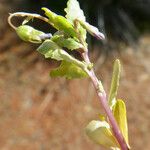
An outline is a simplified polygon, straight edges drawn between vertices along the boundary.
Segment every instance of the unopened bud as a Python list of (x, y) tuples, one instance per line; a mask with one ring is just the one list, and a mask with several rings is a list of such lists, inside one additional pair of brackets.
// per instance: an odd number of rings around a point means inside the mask
[(104, 34), (99, 31), (98, 28), (95, 27), (86, 22), (78, 20), (83, 27), (92, 35), (98, 39), (100, 40), (104, 40), (105, 38)]
[(46, 35), (44, 32), (37, 30), (30, 26), (26, 25), (23, 25), (19, 26), (16, 30), (16, 31), (19, 37), (23, 40), (27, 42), (36, 43), (41, 43), (43, 39), (47, 38), (48, 37), (46, 36), (51, 37), (51, 35)]

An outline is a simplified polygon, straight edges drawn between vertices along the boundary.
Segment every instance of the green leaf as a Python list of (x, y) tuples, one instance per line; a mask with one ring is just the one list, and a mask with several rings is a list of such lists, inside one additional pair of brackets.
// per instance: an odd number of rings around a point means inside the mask
[(108, 101), (111, 108), (114, 104), (115, 104), (116, 100), (117, 93), (119, 85), (120, 76), (121, 68), (120, 61), (117, 59), (114, 64), (113, 69), (113, 73), (112, 77), (111, 86), (109, 94)]
[(59, 46), (64, 47), (71, 50), (75, 50), (81, 48), (83, 48), (82, 44), (81, 44), (74, 39), (72, 38), (67, 38), (67, 39), (63, 37), (65, 36), (61, 36), (57, 35), (55, 36), (54, 36), (50, 39), (52, 40), (58, 44)]
[(57, 49), (61, 49), (56, 43), (49, 39), (47, 40), (46, 40), (41, 44), (37, 50), (39, 52), (44, 55), (50, 51), (53, 50), (53, 51)]
[(89, 23), (78, 19), (78, 20), (82, 27), (86, 29), (89, 33), (95, 37), (100, 40), (101, 38), (103, 40), (105, 38), (103, 34), (104, 33), (102, 33), (98, 30), (99, 29), (95, 27), (89, 24)]
[(59, 61), (60, 60), (64, 60), (71, 63), (75, 64), (83, 69), (87, 68), (88, 65), (84, 62), (82, 62), (70, 55), (65, 51), (61, 49), (62, 48), (58, 46), (54, 41), (50, 40), (45, 40), (40, 46), (37, 50), (39, 52), (45, 56), (45, 58), (51, 58)]
[(62, 56), (60, 54), (61, 48), (54, 42), (50, 40), (45, 40), (39, 47), (37, 50), (37, 51), (45, 56), (45, 58), (50, 58), (60, 61), (58, 60), (63, 60)]
[(112, 133), (111, 130), (110, 125), (105, 121), (98, 121), (94, 120), (92, 121), (87, 125), (85, 129), (86, 133), (89, 137), (90, 139), (96, 143), (101, 145), (107, 148), (119, 148), (119, 145)]
[(23, 25), (19, 26), (16, 30), (17, 35), (23, 40), (27, 42), (36, 43), (41, 43), (42, 42), (41, 37), (41, 36), (45, 35), (45, 33), (35, 29), (33, 27), (26, 25)]
[(72, 37), (77, 37), (77, 34), (73, 26), (65, 17), (61, 16), (58, 15), (55, 20), (55, 24), (58, 29), (64, 31), (64, 32)]
[(84, 62), (80, 61), (67, 53), (66, 51), (62, 50), (60, 50), (59, 53), (61, 55), (62, 59), (66, 61), (74, 64), (80, 67), (84, 70), (87, 69), (88, 66), (89, 65)]
[(48, 9), (44, 7), (44, 8), (41, 9), (45, 11), (45, 15), (49, 18), (49, 21), (53, 27), (57, 29), (57, 30), (64, 31), (64, 33), (72, 37), (76, 37), (77, 39), (77, 35), (75, 30), (73, 26), (74, 25), (70, 23), (65, 17), (58, 15), (54, 13)]
[(66, 61), (62, 61), (61, 65), (57, 68), (51, 71), (50, 74), (51, 77), (64, 77), (68, 79), (81, 78), (87, 77), (88, 76), (81, 68), (74, 64)]
[(61, 47), (59, 47), (56, 43), (51, 40), (45, 40), (40, 46), (37, 50), (37, 51), (45, 56), (45, 58), (49, 58), (54, 59), (59, 61), (61, 60), (72, 61), (72, 59), (75, 59), (73, 57), (68, 54), (68, 53), (61, 49)]
[(79, 2), (76, 0), (68, 0), (67, 4), (67, 8), (65, 8), (66, 16), (66, 17), (69, 21), (73, 23), (75, 19), (79, 19), (80, 20), (85, 21), (85, 17), (83, 12), (81, 8), (80, 7)]
[(124, 101), (120, 99), (118, 99), (113, 107), (112, 112), (113, 110), (113, 113), (118, 125), (119, 126), (122, 133), (129, 148), (130, 146), (129, 147), (128, 134), (128, 129), (127, 120), (126, 107)]
[[(45, 56), (47, 56), (45, 55), (49, 52), (54, 51), (57, 49), (61, 49), (56, 43), (48, 39), (49, 40), (45, 40), (38, 48), (37, 51)], [(46, 57), (46, 58), (47, 58), (48, 57)]]

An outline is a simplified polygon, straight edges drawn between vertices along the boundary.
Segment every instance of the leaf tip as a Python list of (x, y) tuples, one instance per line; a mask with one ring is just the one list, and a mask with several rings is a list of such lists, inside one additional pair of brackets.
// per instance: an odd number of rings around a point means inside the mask
[(41, 10), (45, 11), (48, 10), (46, 7), (42, 7)]
[(93, 35), (99, 40), (104, 40), (105, 38), (104, 34), (100, 32), (98, 32), (98, 33)]

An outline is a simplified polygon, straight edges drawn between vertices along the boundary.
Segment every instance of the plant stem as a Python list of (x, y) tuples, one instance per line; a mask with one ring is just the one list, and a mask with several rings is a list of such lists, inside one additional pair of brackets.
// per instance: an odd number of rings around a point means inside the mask
[(52, 25), (47, 18), (42, 16), (38, 14), (29, 13), (23, 12), (15, 12), (17, 13), (12, 13), (11, 15), (11, 12), (8, 18), (8, 22), (11, 27), (15, 30), (18, 28), (12, 24), (11, 19), (14, 17), (27, 17), (36, 18), (44, 21), (45, 22), (46, 22)]
[[(97, 78), (93, 69), (92, 69), (88, 71), (87, 72), (96, 90), (96, 92), (103, 108), (104, 109), (107, 116), (111, 125), (112, 130), (120, 146), (121, 150), (128, 150), (128, 147), (120, 130), (115, 119), (111, 110), (107, 101), (107, 99), (106, 94), (104, 90), (102, 91), (100, 88), (99, 84), (99, 80)], [(82, 53), (82, 56), (85, 62), (90, 64), (91, 63), (89, 59), (88, 52), (89, 51), (84, 51), (86, 52)], [(103, 90), (103, 87), (102, 88)]]

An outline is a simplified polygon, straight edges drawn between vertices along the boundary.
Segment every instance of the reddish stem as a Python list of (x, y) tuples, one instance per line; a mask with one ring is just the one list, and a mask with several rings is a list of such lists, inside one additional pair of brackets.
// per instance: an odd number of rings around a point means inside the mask
[[(106, 113), (112, 128), (112, 130), (122, 150), (128, 150), (128, 147), (121, 132), (120, 131), (120, 130), (115, 119), (111, 110), (108, 104), (106, 95), (105, 91), (101, 92), (99, 88), (99, 82), (95, 74), (93, 69), (87, 72), (89, 75), (96, 90), (96, 92), (103, 108), (105, 110), (105, 114)], [(83, 53), (82, 52), (82, 56), (85, 62), (89, 64), (90, 64), (90, 61), (88, 56), (88, 52), (87, 51)]]

